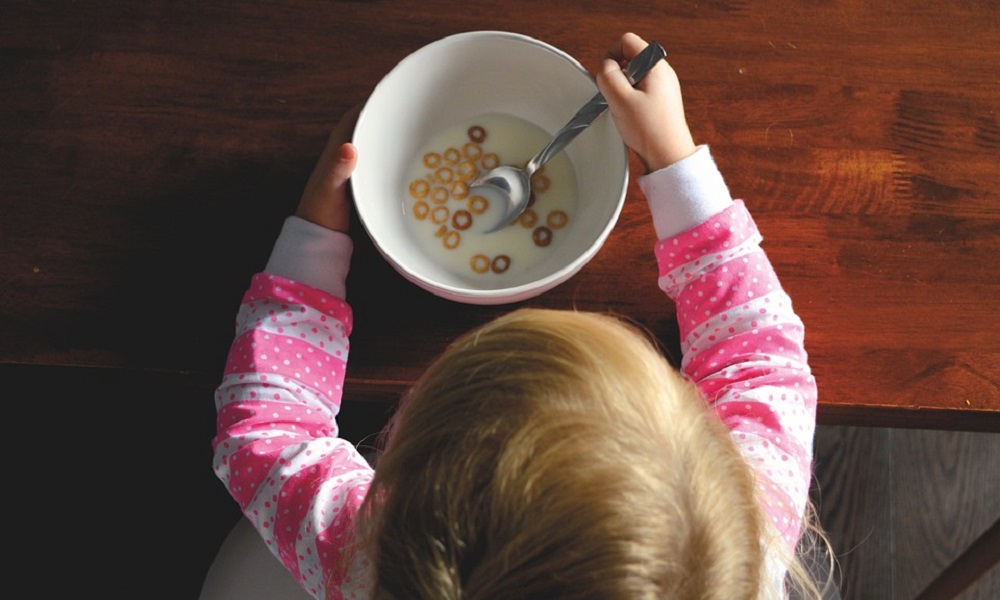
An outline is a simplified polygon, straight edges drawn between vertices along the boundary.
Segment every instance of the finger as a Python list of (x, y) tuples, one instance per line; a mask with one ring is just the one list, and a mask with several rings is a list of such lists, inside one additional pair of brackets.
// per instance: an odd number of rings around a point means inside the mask
[(647, 42), (635, 33), (627, 32), (613, 42), (606, 52), (605, 57), (617, 61), (620, 66), (624, 66), (625, 63), (633, 58), (647, 46)]
[(324, 153), (326, 159), (319, 163), (307, 183), (296, 212), (298, 216), (332, 230), (348, 232), (350, 217), (350, 189), (347, 183), (358, 162), (358, 150), (351, 142), (345, 142), (335, 147), (328, 146), (328, 151)]
[(325, 184), (329, 180), (337, 159), (337, 154), (340, 150), (342, 145), (350, 141), (362, 104), (358, 104), (347, 111), (333, 128), (329, 136), (326, 144), (317, 162), (315, 171), (323, 176)]
[(332, 173), (331, 182), (334, 188), (346, 188), (345, 184), (352, 174), (357, 165), (358, 159), (357, 149), (352, 143), (346, 142), (341, 145), (338, 150), (337, 157)]
[(599, 90), (612, 105), (618, 104), (618, 100), (623, 98), (632, 91), (632, 86), (627, 77), (616, 60), (607, 57), (602, 63), (601, 68), (596, 78)]
[(628, 32), (622, 36), (621, 41), (624, 56), (629, 60), (633, 59), (638, 54), (647, 47), (648, 43), (641, 37), (634, 33)]
[(327, 159), (318, 164), (315, 194), (321, 198), (325, 197), (340, 200), (346, 197), (347, 181), (352, 174), (357, 164), (357, 149), (351, 142), (345, 142), (332, 148)]

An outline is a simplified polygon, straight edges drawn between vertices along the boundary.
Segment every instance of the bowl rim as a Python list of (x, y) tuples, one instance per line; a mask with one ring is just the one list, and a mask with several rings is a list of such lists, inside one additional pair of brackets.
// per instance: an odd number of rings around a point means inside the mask
[[(615, 207), (606, 224), (586, 250), (564, 266), (531, 282), (503, 287), (484, 289), (476, 289), (460, 287), (424, 277), (403, 268), (373, 234), (362, 210), (356, 203), (354, 209), (368, 237), (382, 257), (405, 279), (427, 292), (442, 298), (460, 303), (486, 305), (507, 304), (523, 301), (540, 295), (566, 282), (592, 260), (604, 245), (616, 225), (625, 204), (630, 177), (629, 150), (622, 140), (623, 165), (621, 185)], [(352, 142), (356, 139), (371, 106), (371, 100), (386, 84), (391, 75), (423, 52), (466, 38), (483, 38), (508, 39), (541, 47), (564, 60), (590, 80), (598, 92), (594, 76), (574, 57), (558, 47), (526, 34), (496, 29), (482, 29), (453, 33), (423, 45), (409, 53), (384, 74), (366, 99), (359, 113), (351, 134)], [(349, 180), (353, 197), (354, 183), (353, 178)]]

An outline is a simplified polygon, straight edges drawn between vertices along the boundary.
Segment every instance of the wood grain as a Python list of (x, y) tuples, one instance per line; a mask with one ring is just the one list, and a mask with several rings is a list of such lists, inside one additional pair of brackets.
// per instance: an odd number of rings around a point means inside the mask
[[(0, 363), (67, 366), (212, 377), (220, 374), (240, 296), (251, 274), (262, 267), (284, 216), (290, 213), (330, 129), (342, 112), (365, 99), (376, 82), (407, 54), (444, 35), (480, 28), (522, 32), (561, 47), (593, 70), (607, 44), (626, 29), (663, 43), (682, 79), (689, 119), (697, 141), (710, 144), (734, 194), (747, 200), (765, 236), (765, 245), (808, 328), (807, 344), (821, 389), (820, 419), (830, 423), (1000, 431), (1000, 168), (1000, 9), (996, 2), (726, 0), (623, 5), (619, 2), (509, 1), (498, 15), (455, 1), (214, 2), (7, 2), (0, 28), (0, 273)], [(348, 284), (357, 319), (348, 384), (359, 400), (391, 401), (456, 334), (513, 307), (465, 307), (430, 296), (402, 280), (379, 257), (356, 222), (357, 252)], [(634, 179), (619, 225), (597, 257), (569, 282), (524, 305), (622, 311), (644, 323), (676, 349), (673, 309), (655, 290), (651, 227)]]
[(838, 572), (834, 575), (843, 598), (854, 600), (885, 600), (895, 598), (893, 573), (895, 552), (893, 548), (892, 527), (893, 497), (887, 474), (893, 472), (890, 430), (876, 428), (827, 426), (818, 428), (816, 438), (815, 478), (811, 490), (812, 499), (819, 512), (821, 522), (830, 539), (838, 564)]
[[(821, 425), (817, 431), (815, 449), (815, 478), (810, 491), (839, 562), (840, 591), (845, 600), (912, 600), (934, 581), (992, 525), (1000, 513), (1000, 436), (973, 432)], [(1000, 568), (996, 564), (995, 549), (983, 548), (984, 552), (960, 564), (986, 570), (966, 588), (944, 585), (927, 598), (955, 598), (959, 600), (988, 600), (1000, 596)], [(961, 590), (958, 595), (943, 596), (943, 592)]]
[[(895, 510), (893, 516), (894, 547), (900, 557), (909, 556), (910, 560), (898, 560), (894, 574), (896, 590), (899, 598), (916, 598), (926, 586), (995, 522), (1000, 513), (1000, 440), (995, 434), (915, 431), (906, 436), (894, 431), (892, 484)], [(994, 547), (992, 577), (985, 577), (960, 597), (967, 600), (996, 598), (1000, 573)]]

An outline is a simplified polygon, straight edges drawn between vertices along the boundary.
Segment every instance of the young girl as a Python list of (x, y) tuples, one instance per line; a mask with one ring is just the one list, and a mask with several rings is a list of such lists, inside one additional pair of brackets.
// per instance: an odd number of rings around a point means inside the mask
[(733, 200), (706, 147), (694, 145), (685, 119), (677, 76), (666, 61), (656, 66), (636, 89), (627, 82), (620, 67), (647, 45), (639, 36), (627, 33), (613, 44), (596, 79), (623, 139), (648, 171), (638, 179), (653, 218), (660, 287), (675, 304), (682, 337), (682, 374), (671, 368), (652, 338), (637, 326), (609, 314), (537, 309), (518, 309), (459, 338), (427, 371), (403, 400), (386, 433), (377, 471), (336, 432), (352, 322), (344, 285), (351, 253), (347, 181), (359, 158), (347, 135), (357, 113), (349, 114), (332, 134), (293, 216), (286, 221), (264, 272), (254, 277), (237, 316), (237, 331), (217, 394), (218, 434), (213, 441), (215, 470), (266, 544), (306, 592), (314, 598), (748, 599), (820, 594), (795, 555), (805, 528), (811, 526), (808, 497), (817, 392), (803, 345), (804, 330), (760, 245), (761, 238), (743, 202)]

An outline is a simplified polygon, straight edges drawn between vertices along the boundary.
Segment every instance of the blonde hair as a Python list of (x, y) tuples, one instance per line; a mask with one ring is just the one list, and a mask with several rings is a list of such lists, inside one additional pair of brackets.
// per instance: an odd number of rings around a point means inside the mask
[(695, 388), (668, 364), (653, 339), (642, 330), (613, 315), (521, 308), (460, 337), (430, 367), (403, 401), (383, 439), (384, 447), (363, 509), (358, 535), (373, 565), (373, 597), (456, 599), (750, 599), (769, 597), (762, 539), (767, 538), (762, 512), (755, 500), (753, 475), (720, 421), (708, 409)]

